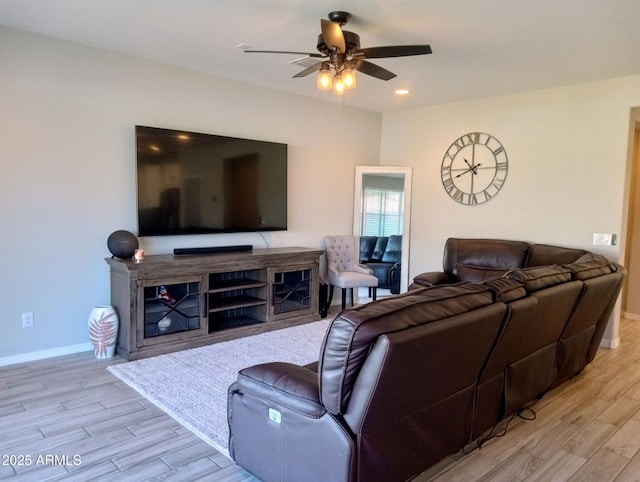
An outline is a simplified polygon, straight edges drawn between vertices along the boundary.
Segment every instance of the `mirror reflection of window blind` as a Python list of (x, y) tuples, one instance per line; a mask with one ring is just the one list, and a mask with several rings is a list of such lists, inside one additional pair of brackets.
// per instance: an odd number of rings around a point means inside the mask
[(362, 235), (367, 236), (385, 236), (402, 234), (403, 226), (403, 201), (404, 193), (400, 191), (370, 187), (364, 187), (363, 192), (363, 204)]

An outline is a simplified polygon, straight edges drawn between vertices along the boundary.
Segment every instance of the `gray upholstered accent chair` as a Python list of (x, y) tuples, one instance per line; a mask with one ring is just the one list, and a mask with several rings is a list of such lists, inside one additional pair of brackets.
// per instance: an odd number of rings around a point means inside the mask
[(343, 235), (341, 236), (329, 236), (325, 237), (325, 246), (327, 261), (328, 279), (330, 287), (329, 290), (329, 304), (333, 296), (334, 287), (338, 287), (342, 289), (342, 309), (346, 308), (346, 295), (348, 289), (351, 294), (351, 300), (352, 306), (354, 297), (353, 288), (366, 287), (371, 289), (372, 298), (375, 302), (377, 293), (378, 279), (373, 275), (371, 270), (359, 264), (359, 237), (351, 235)]

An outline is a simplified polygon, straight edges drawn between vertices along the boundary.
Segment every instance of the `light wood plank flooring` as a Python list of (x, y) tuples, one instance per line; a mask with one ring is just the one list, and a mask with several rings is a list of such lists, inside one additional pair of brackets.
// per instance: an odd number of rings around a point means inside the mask
[[(61, 480), (68, 481), (116, 481), (191, 480), (240, 481), (256, 479), (205, 443), (107, 371), (108, 364), (123, 363), (119, 357), (109, 361), (96, 360), (91, 353), (79, 354), (0, 368), (0, 478), (29, 481)], [(615, 350), (601, 349), (595, 361), (576, 378), (549, 393), (532, 407), (536, 415), (536, 421), (513, 420), (504, 437), (496, 437), (468, 455), (455, 454), (417, 477), (415, 481), (541, 481), (558, 480), (593, 481), (640, 481), (640, 321), (623, 320), (621, 326), (622, 346)]]

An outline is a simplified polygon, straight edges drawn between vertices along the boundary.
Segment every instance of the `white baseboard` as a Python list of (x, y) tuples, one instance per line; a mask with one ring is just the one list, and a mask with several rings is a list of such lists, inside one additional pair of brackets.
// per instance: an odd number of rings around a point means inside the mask
[(640, 321), (640, 314), (626, 312), (622, 312), (622, 317), (634, 321)]
[(620, 346), (620, 337), (618, 337), (612, 340), (604, 338), (600, 341), (600, 346), (605, 348), (614, 349)]
[(4, 366), (34, 361), (49, 358), (73, 354), (93, 350), (93, 345), (90, 343), (79, 344), (51, 349), (33, 352), (12, 356), (0, 358), (0, 366)]

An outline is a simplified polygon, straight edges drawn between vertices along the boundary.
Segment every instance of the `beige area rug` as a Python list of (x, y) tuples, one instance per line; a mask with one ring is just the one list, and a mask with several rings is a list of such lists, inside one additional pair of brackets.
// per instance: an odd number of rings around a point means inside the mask
[(222, 453), (228, 456), (227, 389), (236, 380), (238, 371), (248, 366), (275, 361), (281, 361), (303, 365), (318, 361), (321, 344), (330, 320), (323, 320), (315, 322), (202, 347), (111, 366), (107, 369)]

